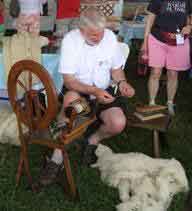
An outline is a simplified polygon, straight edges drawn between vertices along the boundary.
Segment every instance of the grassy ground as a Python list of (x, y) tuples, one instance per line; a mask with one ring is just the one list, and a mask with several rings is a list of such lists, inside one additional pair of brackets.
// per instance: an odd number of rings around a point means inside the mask
[[(115, 210), (115, 205), (119, 202), (117, 190), (111, 188), (102, 183), (100, 179), (99, 174), (96, 170), (83, 167), (79, 164), (74, 170), (75, 179), (80, 193), (80, 202), (74, 202), (67, 200), (66, 196), (64, 196), (62, 188), (54, 185), (37, 194), (32, 193), (27, 187), (26, 177), (23, 177), (19, 187), (15, 187), (15, 179), (16, 169), (19, 157), (19, 148), (8, 145), (0, 145), (0, 211), (59, 211), (63, 210), (70, 211), (111, 211)], [(174, 157), (182, 163), (185, 169), (190, 182), (192, 182), (192, 164), (191, 160), (192, 154), (192, 113), (191, 111), (192, 99), (191, 95), (192, 79), (186, 79), (184, 74), (180, 79), (180, 84), (177, 97), (177, 116), (175, 117), (167, 136), (169, 147), (162, 148), (162, 158), (170, 158)], [(141, 129), (136, 129), (130, 128), (124, 133), (108, 141), (108, 144), (117, 152), (141, 152), (151, 156), (152, 151), (151, 138), (151, 134), (149, 131)], [(130, 100), (133, 102), (138, 101), (147, 101), (147, 91), (146, 86), (147, 78), (139, 78), (135, 73), (135, 52), (130, 56), (130, 60), (127, 69), (127, 75), (132, 84), (136, 89), (136, 94), (137, 96)], [(34, 175), (37, 175), (40, 164), (41, 150), (33, 146), (30, 151), (31, 163), (32, 170)], [(184, 194), (180, 194), (175, 197), (169, 210), (170, 211), (183, 211)], [(165, 99), (162, 87), (160, 94), (162, 98), (161, 102), (165, 102)], [(73, 159), (80, 157), (73, 151)]]

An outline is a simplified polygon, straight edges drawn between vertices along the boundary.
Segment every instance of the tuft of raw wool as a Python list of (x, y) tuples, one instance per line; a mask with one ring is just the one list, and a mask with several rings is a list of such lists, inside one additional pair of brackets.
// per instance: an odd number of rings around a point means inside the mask
[(11, 144), (12, 145), (20, 145), (19, 136), (18, 138), (18, 133), (17, 122), (16, 117), (14, 113), (7, 109), (3, 109), (3, 112), (1, 109), (0, 118), (1, 125), (0, 128), (0, 143), (4, 144), (7, 143)]
[(118, 211), (166, 211), (170, 204), (174, 195), (180, 192), (187, 192), (189, 187), (188, 186), (188, 181), (184, 169), (180, 163), (180, 162), (175, 159), (160, 159), (152, 158), (144, 154), (140, 153), (115, 153), (108, 147), (104, 145), (99, 144), (99, 145), (96, 151), (96, 155), (98, 159), (96, 164), (92, 165), (93, 168), (98, 168), (101, 173), (101, 177), (102, 181), (106, 183), (110, 186), (117, 188), (119, 192), (119, 196), (121, 203), (116, 206), (117, 210)]

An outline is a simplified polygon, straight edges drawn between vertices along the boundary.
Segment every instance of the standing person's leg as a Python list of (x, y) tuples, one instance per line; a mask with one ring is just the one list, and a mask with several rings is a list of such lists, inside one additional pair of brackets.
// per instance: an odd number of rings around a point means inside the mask
[(157, 95), (159, 88), (159, 80), (161, 75), (162, 69), (165, 65), (166, 59), (166, 45), (155, 38), (154, 36), (150, 35), (149, 34), (148, 43), (148, 55), (149, 65), (152, 69), (150, 75), (148, 83), (149, 101), (150, 106), (155, 104), (155, 99)]
[(149, 104), (151, 105), (155, 105), (155, 101), (159, 88), (159, 82), (162, 70), (162, 68), (152, 68), (149, 79), (148, 84), (149, 100)]
[(167, 102), (168, 108), (170, 115), (174, 115), (175, 114), (174, 107), (174, 99), (177, 91), (178, 83), (178, 74), (180, 71), (184, 71), (190, 68), (190, 54), (189, 41), (187, 38), (184, 43), (184, 45), (172, 46), (168, 46), (167, 44), (167, 56), (166, 60), (167, 76), (168, 79), (167, 84)]
[(175, 114), (174, 109), (174, 99), (177, 91), (178, 83), (178, 72), (173, 70), (167, 70), (167, 100), (168, 110), (170, 115), (174, 115)]

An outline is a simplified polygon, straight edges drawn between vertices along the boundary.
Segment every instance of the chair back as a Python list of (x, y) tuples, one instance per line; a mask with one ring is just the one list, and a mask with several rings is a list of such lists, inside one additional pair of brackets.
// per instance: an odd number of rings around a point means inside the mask
[[(126, 63), (126, 61), (128, 58), (130, 52), (130, 48), (129, 48), (128, 44), (127, 44), (123, 42), (119, 42), (119, 46), (121, 51), (122, 52), (125, 59), (125, 63)], [(125, 64), (123, 65), (125, 66)]]

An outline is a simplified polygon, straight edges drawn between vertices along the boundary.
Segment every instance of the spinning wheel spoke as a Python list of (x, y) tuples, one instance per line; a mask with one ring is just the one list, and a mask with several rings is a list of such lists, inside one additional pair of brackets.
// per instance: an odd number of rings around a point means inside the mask
[(27, 92), (27, 87), (18, 79), (17, 78), (17, 82), (20, 86), (21, 87)]
[(28, 75), (28, 83), (29, 81), (28, 86), (30, 91), (32, 87), (32, 80), (33, 82), (32, 74), (29, 70)]

